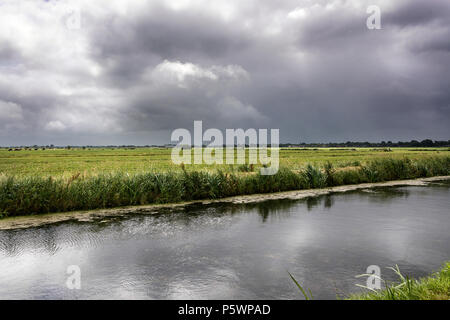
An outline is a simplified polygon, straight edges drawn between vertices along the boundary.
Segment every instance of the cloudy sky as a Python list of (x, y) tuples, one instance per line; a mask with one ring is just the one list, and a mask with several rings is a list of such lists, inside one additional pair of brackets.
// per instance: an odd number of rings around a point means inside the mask
[[(203, 120), (203, 128), (279, 128), (281, 142), (367, 141), (426, 139), (450, 139), (450, 0), (283, 0), (240, 0), (114, 1), (110, 0), (82, 1), (33, 1), (0, 0), (0, 145), (66, 144), (150, 144), (169, 143), (172, 129), (181, 127), (191, 129), (195, 120)], [(366, 25), (368, 5), (377, 5), (381, 11), (381, 29), (369, 30)]]

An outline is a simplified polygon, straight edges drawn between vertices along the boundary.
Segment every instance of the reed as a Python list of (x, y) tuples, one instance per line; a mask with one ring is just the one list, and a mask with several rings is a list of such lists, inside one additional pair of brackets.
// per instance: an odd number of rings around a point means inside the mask
[(155, 172), (130, 174), (121, 172), (88, 176), (79, 173), (72, 175), (69, 179), (36, 176), (32, 177), (17, 177), (4, 175), (0, 176), (0, 217), (80, 210), (84, 210), (136, 205), (178, 202), (203, 199), (216, 199), (230, 196), (327, 187), (342, 185), (416, 178), (450, 174), (450, 157), (430, 157), (412, 160), (408, 158), (398, 159), (383, 159), (371, 161), (354, 168), (340, 170), (334, 169), (331, 162), (322, 167), (307, 165), (304, 170), (298, 171), (282, 168), (273, 176), (260, 175), (258, 171), (241, 173), (217, 171), (213, 172), (182, 170), (160, 173)]

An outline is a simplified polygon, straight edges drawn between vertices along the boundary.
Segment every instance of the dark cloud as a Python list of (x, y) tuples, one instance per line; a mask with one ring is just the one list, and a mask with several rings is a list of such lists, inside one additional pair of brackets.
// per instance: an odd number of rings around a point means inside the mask
[(423, 1), (419, 0), (401, 0), (393, 10), (387, 10), (384, 20), (387, 25), (391, 25), (403, 27), (420, 27), (429, 24), (445, 24), (448, 26), (450, 19), (450, 5), (448, 1), (436, 0)]
[[(450, 102), (448, 66), (450, 62), (450, 3), (444, 0), (360, 1), (251, 1), (243, 3), (238, 1), (209, 2), (200, 0), (188, 2), (133, 2), (107, 1), (102, 5), (84, 1), (79, 3), (80, 28), (67, 28), (67, 1), (20, 5), (7, 0), (0, 12), (0, 121), (2, 127), (0, 141), (1, 145), (45, 143), (70, 144), (169, 143), (170, 131), (178, 127), (192, 128), (193, 120), (203, 120), (205, 127), (231, 128), (242, 127), (279, 128), (282, 141), (394, 140), (401, 139), (449, 139)], [(368, 30), (366, 7), (377, 4), (381, 10), (382, 30)]]

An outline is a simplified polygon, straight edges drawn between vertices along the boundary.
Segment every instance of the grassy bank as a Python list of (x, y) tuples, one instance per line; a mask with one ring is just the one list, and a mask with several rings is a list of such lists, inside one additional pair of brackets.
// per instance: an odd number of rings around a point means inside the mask
[(391, 158), (375, 160), (349, 168), (336, 168), (328, 161), (323, 167), (307, 165), (305, 169), (298, 171), (282, 168), (274, 176), (264, 176), (257, 173), (240, 173), (217, 171), (213, 172), (181, 170), (176, 172), (126, 174), (128, 173), (102, 174), (91, 176), (74, 175), (68, 179), (36, 176), (28, 177), (3, 176), (0, 180), (0, 215), (4, 217), (45, 213), (106, 208), (133, 205), (176, 202), (203, 199), (216, 199), (230, 196), (327, 187), (342, 185), (416, 178), (450, 174), (450, 156), (426, 157), (412, 160), (408, 158), (396, 159)]
[(368, 293), (351, 295), (348, 299), (355, 300), (450, 300), (450, 261), (445, 263), (442, 269), (428, 277), (416, 280), (402, 275), (398, 269), (394, 269), (398, 276), (400, 281), (394, 284), (388, 284), (384, 290), (372, 291)]

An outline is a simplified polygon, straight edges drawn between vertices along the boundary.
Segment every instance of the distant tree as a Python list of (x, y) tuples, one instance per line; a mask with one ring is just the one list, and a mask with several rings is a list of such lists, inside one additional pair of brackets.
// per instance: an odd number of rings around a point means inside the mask
[(434, 145), (433, 141), (429, 139), (426, 139), (421, 141), (421, 146), (426, 147), (433, 147)]
[(416, 140), (411, 140), (410, 145), (412, 147), (418, 147), (420, 146), (420, 142)]

